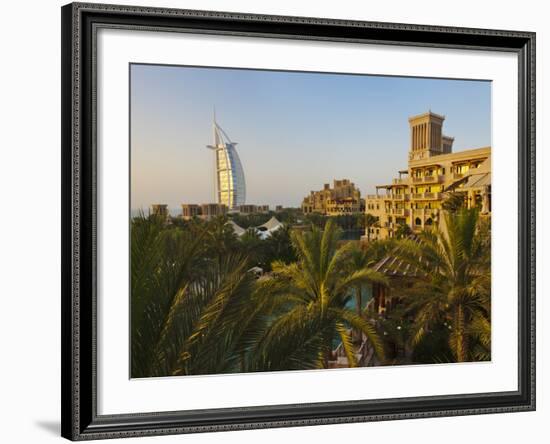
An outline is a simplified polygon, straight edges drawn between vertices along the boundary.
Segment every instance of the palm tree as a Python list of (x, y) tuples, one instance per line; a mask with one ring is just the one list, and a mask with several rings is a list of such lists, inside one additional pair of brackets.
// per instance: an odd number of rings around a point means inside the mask
[(273, 232), (271, 234), (264, 242), (265, 249), (266, 271), (271, 271), (271, 263), (277, 260), (287, 263), (295, 262), (297, 259), (295, 252), (292, 246), (290, 234), (291, 230), (289, 226), (285, 224), (280, 228)]
[[(360, 271), (371, 267), (379, 261), (387, 252), (388, 247), (391, 243), (383, 241), (376, 241), (365, 244), (358, 244), (353, 246), (350, 252), (350, 260), (349, 262), (350, 272)], [(364, 286), (364, 283), (357, 283), (354, 289), (354, 294), (356, 313), (360, 316), (364, 316), (363, 309), (362, 290)], [(356, 341), (360, 341), (362, 334), (361, 330), (355, 330), (355, 334), (354, 334)]]
[(264, 250), (264, 241), (261, 237), (260, 231), (254, 228), (249, 228), (239, 237), (239, 248), (250, 260), (250, 266), (258, 266), (264, 268), (265, 266), (264, 261), (265, 257)]
[(372, 227), (378, 226), (378, 217), (376, 217), (369, 213), (366, 213), (364, 223), (366, 228), (367, 234), (367, 241), (371, 242), (370, 241), (370, 235), (371, 235), (370, 231)]
[(197, 270), (197, 265), (194, 258), (201, 245), (202, 236), (190, 230), (170, 229), (158, 218), (137, 217), (132, 220), (131, 229), (131, 329), (132, 377), (158, 376), (160, 371), (158, 353), (163, 333), (170, 322), (170, 314), (180, 292), (188, 282), (192, 281)]
[(205, 235), (205, 240), (209, 250), (205, 253), (209, 256), (215, 256), (220, 261), (222, 261), (224, 256), (238, 250), (238, 238), (233, 229), (228, 222), (228, 218), (224, 216), (219, 216), (209, 221), (203, 228)]
[(450, 212), (455, 213), (461, 209), (465, 207), (465, 201), (466, 197), (464, 192), (456, 191), (446, 193), (446, 196), (442, 204), (442, 208)]
[(278, 262), (273, 263), (273, 278), (265, 280), (260, 284), (260, 292), (268, 295), (273, 304), (270, 310), (272, 320), (264, 332), (254, 350), (255, 366), (267, 370), (284, 370), (318, 368), (327, 368), (329, 359), (333, 346), (333, 340), (340, 339), (351, 367), (358, 365), (348, 326), (364, 333), (372, 344), (378, 357), (383, 360), (383, 346), (373, 324), (346, 306), (353, 294), (352, 290), (362, 283), (372, 282), (387, 283), (384, 276), (366, 267), (354, 271), (350, 266), (350, 259), (353, 243), (348, 243), (338, 248), (340, 231), (330, 219), (322, 230), (314, 226), (311, 231), (306, 233), (294, 231), (291, 234), (291, 241), (298, 257), (296, 262), (289, 264)]
[[(358, 246), (353, 249), (350, 253), (350, 267), (354, 270), (361, 270), (367, 268), (371, 263), (371, 257), (367, 254), (367, 250)], [(355, 301), (356, 308), (356, 312), (360, 317), (362, 314), (362, 284), (358, 282), (354, 289)]]
[(412, 234), (412, 230), (408, 224), (404, 223), (399, 223), (395, 233), (395, 237), (398, 239), (406, 238)]
[(243, 370), (244, 358), (252, 337), (265, 320), (260, 311), (262, 300), (254, 294), (255, 278), (248, 270), (249, 262), (247, 257), (226, 251), (234, 241), (227, 233), (221, 220), (206, 226), (202, 224), (191, 224), (184, 230), (177, 227), (168, 227), (155, 219), (134, 218), (131, 227), (131, 371), (132, 377), (166, 376), (171, 375), (224, 373)]
[(171, 362), (170, 373), (174, 375), (190, 375), (226, 373), (246, 371), (246, 355), (257, 331), (264, 321), (261, 310), (263, 301), (254, 294), (255, 276), (247, 270), (249, 266), (247, 258), (239, 255), (229, 255), (220, 263), (214, 263), (203, 276), (186, 289), (180, 302), (176, 308), (179, 318), (175, 322), (177, 329), (176, 333), (182, 338), (175, 347), (172, 342), (163, 347), (167, 349), (174, 348), (176, 359)]
[(396, 255), (413, 266), (418, 272), (418, 277), (413, 279), (410, 287), (405, 286), (402, 290), (406, 312), (413, 316), (412, 343), (417, 346), (432, 330), (445, 326), (448, 331), (448, 344), (457, 362), (486, 358), (490, 352), (490, 241), (489, 228), (479, 221), (477, 210), (462, 209), (455, 213), (445, 213), (444, 226), (420, 233), (417, 240), (406, 239), (399, 241), (399, 247), (395, 251)]

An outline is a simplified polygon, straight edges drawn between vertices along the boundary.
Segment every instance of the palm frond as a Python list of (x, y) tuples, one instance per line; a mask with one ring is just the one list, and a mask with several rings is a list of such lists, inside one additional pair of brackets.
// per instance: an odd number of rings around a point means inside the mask
[(383, 362), (385, 358), (384, 346), (382, 341), (376, 330), (375, 326), (368, 321), (349, 309), (333, 308), (333, 310), (338, 319), (342, 319), (352, 327), (360, 331), (365, 334), (372, 345), (378, 358)]
[(343, 347), (350, 367), (357, 367), (357, 360), (355, 354), (355, 350), (352, 341), (352, 339), (346, 328), (344, 324), (340, 322), (336, 322), (336, 329), (340, 337), (341, 341)]

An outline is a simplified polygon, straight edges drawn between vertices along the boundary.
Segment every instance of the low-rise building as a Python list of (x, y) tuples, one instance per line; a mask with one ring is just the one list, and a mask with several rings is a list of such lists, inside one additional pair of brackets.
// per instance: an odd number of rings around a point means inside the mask
[(238, 212), (242, 214), (249, 214), (264, 213), (268, 213), (269, 211), (269, 205), (262, 205), (246, 204), (244, 205), (240, 205), (237, 209)]
[(490, 215), (491, 181), (491, 147), (476, 148), (453, 153), (452, 148), (454, 139), (442, 134), (442, 128), (445, 117), (431, 112), (409, 118), (411, 138), (408, 163), (408, 168), (398, 171), (398, 177), (393, 179), (389, 183), (376, 186), (376, 195), (367, 195), (365, 212), (379, 218), (378, 226), (366, 228), (371, 231), (365, 234), (364, 239), (382, 239), (395, 236), (400, 225), (407, 225), (414, 233), (438, 223), (444, 199), (451, 192), (464, 193), (464, 205), (469, 208), (476, 206), (480, 208), (482, 214)]
[(238, 212), (242, 214), (251, 214), (258, 213), (258, 206), (256, 205), (250, 204), (246, 204), (244, 205), (240, 205), (238, 208)]
[(165, 218), (167, 219), (169, 215), (168, 209), (168, 205), (166, 204), (152, 204), (151, 207), (151, 214), (154, 216)]
[(183, 204), (181, 205), (182, 211), (182, 217), (184, 220), (188, 220), (201, 215), (201, 206), (197, 204)]
[(333, 180), (333, 186), (331, 189), (330, 184), (324, 184), (323, 190), (317, 191), (311, 191), (309, 195), (304, 198), (302, 204), (302, 210), (304, 214), (317, 213), (332, 216), (347, 214), (360, 213), (364, 211), (364, 201), (361, 197), (360, 191), (349, 179)]
[(201, 218), (206, 219), (204, 220), (209, 220), (213, 218), (226, 215), (228, 211), (228, 207), (224, 204), (214, 203), (209, 203), (205, 204), (201, 204)]

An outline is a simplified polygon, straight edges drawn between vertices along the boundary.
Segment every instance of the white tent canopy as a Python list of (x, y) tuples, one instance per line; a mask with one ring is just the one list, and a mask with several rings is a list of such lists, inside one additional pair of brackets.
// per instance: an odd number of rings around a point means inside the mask
[(255, 228), (262, 230), (263, 229), (271, 232), (276, 230), (282, 227), (284, 225), (273, 216), (265, 223)]
[(245, 229), (241, 227), (231, 220), (230, 220), (226, 223), (230, 225), (237, 236), (242, 236), (246, 231)]
[[(256, 227), (252, 227), (249, 229), (255, 230), (259, 234), (262, 239), (264, 239), (272, 235), (273, 233), (285, 225), (279, 221), (275, 217), (271, 217), (267, 222), (263, 224)], [(241, 227), (231, 220), (227, 222), (233, 229), (236, 235), (240, 237), (245, 234), (247, 230)]]

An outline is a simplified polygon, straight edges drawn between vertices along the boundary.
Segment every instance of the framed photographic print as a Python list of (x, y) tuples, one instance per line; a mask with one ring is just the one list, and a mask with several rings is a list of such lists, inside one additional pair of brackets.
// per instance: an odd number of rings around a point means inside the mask
[(75, 440), (523, 411), (535, 409), (535, 34), (526, 32), (476, 29), (75, 3), (62, 7), (62, 436)]

